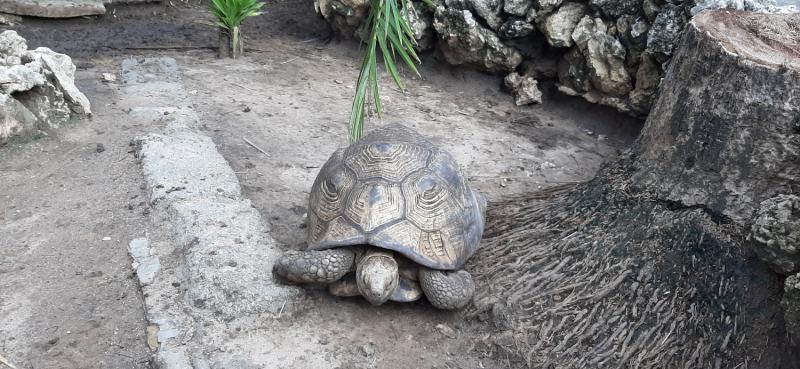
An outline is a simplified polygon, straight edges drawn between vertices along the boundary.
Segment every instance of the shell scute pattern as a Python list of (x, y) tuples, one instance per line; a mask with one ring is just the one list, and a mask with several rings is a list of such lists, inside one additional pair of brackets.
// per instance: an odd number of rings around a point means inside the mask
[(366, 243), (396, 251), (421, 264), (434, 269), (457, 269), (476, 251), (483, 229), (484, 220), (477, 198), (468, 185), (458, 165), (450, 154), (439, 149), (420, 135), (401, 125), (392, 125), (374, 131), (346, 149), (338, 151), (323, 165), (312, 189), (309, 205), (309, 250), (318, 250), (353, 244)]
[(454, 197), (454, 193), (458, 193), (455, 188), (442, 180), (428, 170), (423, 170), (412, 175), (402, 184), (407, 208), (406, 214), (407, 218), (424, 231), (430, 232), (437, 231), (447, 224), (453, 222), (463, 225), (463, 208), (459, 203), (460, 197)]
[(411, 173), (425, 167), (430, 154), (429, 150), (418, 145), (403, 143), (388, 143), (382, 142), (377, 144), (356, 146), (348, 149), (346, 154), (345, 165), (355, 173), (359, 180), (375, 178), (381, 178), (390, 182), (400, 182)]
[(373, 182), (359, 183), (354, 189), (346, 205), (344, 212), (348, 219), (359, 225), (364, 232), (370, 232), (380, 226), (402, 218), (404, 214), (405, 207), (399, 184), (382, 181), (375, 181)]

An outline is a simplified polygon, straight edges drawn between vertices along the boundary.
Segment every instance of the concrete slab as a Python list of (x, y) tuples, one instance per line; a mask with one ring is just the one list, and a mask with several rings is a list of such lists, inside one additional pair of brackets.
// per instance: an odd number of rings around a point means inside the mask
[[(172, 232), (171, 240), (136, 239), (130, 242), (129, 250), (135, 262), (144, 294), (150, 331), (154, 332), (158, 367), (171, 369), (236, 367), (241, 359), (217, 353), (225, 342), (231, 341), (230, 324), (238, 332), (241, 326), (272, 315), (280, 315), (284, 307), (303, 292), (299, 287), (279, 285), (272, 276), (272, 266), (282, 252), (270, 235), (265, 222), (249, 200), (241, 199), (241, 188), (235, 173), (218, 151), (213, 141), (197, 130), (199, 119), (178, 75), (176, 63), (172, 58), (154, 58), (141, 61), (129, 59), (123, 63), (123, 94), (132, 97), (121, 100), (131, 119), (156, 121), (164, 127), (163, 132), (136, 138), (142, 167), (156, 221), (167, 223)], [(303, 344), (309, 337), (297, 337), (297, 344)], [(293, 353), (286, 353), (279, 359), (294, 358)], [(247, 340), (256, 349), (261, 350), (261, 345)], [(274, 363), (276, 359), (270, 356), (263, 360)], [(153, 260), (160, 265), (160, 269), (153, 268)]]
[(105, 14), (106, 10), (104, 4), (111, 4), (138, 3), (148, 3), (155, 0), (106, 0), (104, 1), (94, 0), (4, 0), (0, 2), (0, 13), (5, 13), (18, 15), (31, 16), (54, 18), (63, 18)]
[(207, 197), (175, 202), (169, 207), (172, 217), (174, 243), (184, 251), (186, 266), (186, 277), (189, 283), (185, 299), (196, 309), (218, 314), (227, 319), (251, 314), (278, 313), (282, 302), (297, 295), (299, 290), (282, 285), (277, 285), (272, 275), (272, 266), (282, 253), (272, 238), (268, 235), (263, 221), (257, 210), (246, 200), (240, 201), (217, 197)]
[(222, 156), (217, 152), (215, 144), (208, 136), (202, 135), (183, 128), (187, 127), (185, 121), (192, 119), (182, 114), (173, 113), (167, 116), (173, 122), (169, 123), (166, 134), (154, 134), (140, 139), (142, 143), (141, 156), (143, 170), (147, 183), (150, 202), (155, 204), (165, 199), (172, 201), (201, 196), (222, 196), (235, 199), (241, 197), (241, 188), (235, 173)]

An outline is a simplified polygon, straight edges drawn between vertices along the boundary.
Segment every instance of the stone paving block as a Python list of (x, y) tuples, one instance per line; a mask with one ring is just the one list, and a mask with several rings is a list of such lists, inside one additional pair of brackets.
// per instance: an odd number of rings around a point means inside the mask
[(169, 210), (172, 217), (174, 242), (178, 248), (183, 248), (186, 262), (186, 276), (189, 282), (187, 297), (189, 304), (198, 309), (209, 310), (231, 317), (268, 312), (276, 313), (284, 300), (296, 296), (300, 290), (296, 287), (276, 284), (272, 274), (272, 265), (283, 253), (272, 238), (268, 235), (266, 226), (257, 210), (252, 206), (249, 200), (234, 200), (222, 197), (201, 197), (172, 203)]
[[(172, 200), (186, 199), (198, 196), (222, 196), (230, 198), (241, 198), (241, 187), (232, 168), (217, 150), (216, 146), (210, 138), (186, 129), (174, 128), (167, 130), (172, 132), (161, 134), (153, 134), (137, 139), (141, 145), (140, 159), (147, 184), (150, 203), (155, 204), (165, 199)], [(177, 114), (171, 114), (175, 122), (188, 118)]]

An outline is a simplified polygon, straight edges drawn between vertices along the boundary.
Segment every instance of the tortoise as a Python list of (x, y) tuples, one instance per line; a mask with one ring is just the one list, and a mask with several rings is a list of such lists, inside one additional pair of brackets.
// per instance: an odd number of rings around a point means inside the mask
[(340, 296), (363, 296), (374, 305), (380, 305), (387, 301), (415, 301), (424, 294), (435, 307), (442, 309), (459, 309), (467, 305), (474, 291), (474, 284), (468, 272), (459, 269), (477, 250), (484, 230), (486, 200), (471, 189), (453, 157), (412, 130), (399, 123), (375, 130), (349, 147), (337, 150), (322, 167), (312, 187), (309, 201), (307, 251), (286, 251), (272, 269), (276, 277), (286, 283), (325, 283), (332, 294)]

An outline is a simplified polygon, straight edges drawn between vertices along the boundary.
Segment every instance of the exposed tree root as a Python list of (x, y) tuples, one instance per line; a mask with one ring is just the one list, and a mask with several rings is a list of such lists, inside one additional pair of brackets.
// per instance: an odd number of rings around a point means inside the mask
[(619, 162), (603, 171), (595, 181), (575, 186), (561, 186), (502, 203), (490, 204), (484, 247), (474, 258), (472, 272), (478, 284), (474, 304), (466, 315), (483, 320), (491, 319), (498, 331), (492, 341), (495, 346), (531, 368), (629, 367), (634, 368), (702, 368), (735, 367), (746, 362), (763, 367), (777, 367), (784, 342), (763, 343), (771, 337), (780, 336), (782, 327), (775, 328), (777, 302), (769, 300), (771, 294), (780, 294), (780, 281), (756, 261), (743, 242), (743, 231), (734, 225), (714, 222), (703, 209), (671, 209), (659, 203), (649, 194), (630, 188), (626, 166)]

